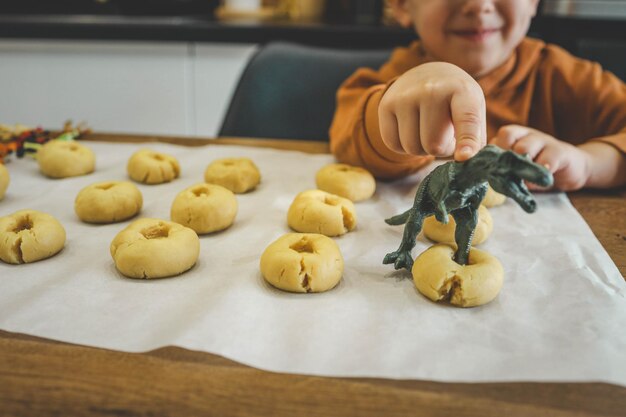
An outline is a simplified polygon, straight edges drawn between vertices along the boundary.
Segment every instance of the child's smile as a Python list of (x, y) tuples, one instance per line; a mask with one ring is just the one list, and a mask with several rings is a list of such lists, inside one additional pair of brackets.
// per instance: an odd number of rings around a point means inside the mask
[(443, 61), (457, 65), (475, 78), (480, 78), (504, 63), (512, 54), (524, 37), (537, 8), (538, 0), (394, 0), (391, 4), (397, 19), (404, 27), (412, 27), (417, 31), (423, 49), (430, 57), (431, 61)]
[(451, 30), (449, 31), (452, 35), (465, 41), (473, 43), (483, 43), (487, 42), (500, 32), (500, 28), (485, 28), (480, 27), (476, 28), (469, 29)]

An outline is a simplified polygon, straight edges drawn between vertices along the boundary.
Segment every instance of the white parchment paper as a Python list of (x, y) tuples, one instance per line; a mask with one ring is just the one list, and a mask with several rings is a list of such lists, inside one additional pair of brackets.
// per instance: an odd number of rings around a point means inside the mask
[[(82, 224), (73, 211), (74, 197), (85, 185), (102, 180), (126, 179), (126, 163), (131, 153), (145, 145), (85, 143), (97, 153), (97, 172), (88, 176), (59, 180), (48, 179), (39, 174), (36, 161), (13, 159), (8, 165), (13, 180), (0, 209), (2, 216), (27, 207), (52, 214), (67, 228), (66, 248), (55, 257), (31, 264), (12, 266), (0, 262), (0, 329), (75, 343), (135, 352), (171, 345), (215, 353), (251, 366), (273, 371), (332, 376), (357, 376), (448, 381), (602, 381), (626, 385), (626, 284), (610, 258), (563, 193), (538, 195), (538, 212), (529, 216), (511, 201), (491, 210), (495, 225), (494, 233), (481, 247), (499, 258), (505, 269), (505, 283), (496, 301), (478, 308), (460, 309), (431, 302), (416, 291), (409, 275), (382, 264), (382, 257), (399, 246), (403, 227), (388, 227), (383, 220), (411, 206), (418, 179), (417, 175), (395, 183), (379, 183), (374, 199), (357, 204), (358, 223), (355, 231), (336, 239), (344, 256), (346, 268), (342, 282), (332, 291), (320, 294), (292, 294), (276, 290), (263, 281), (258, 265), (261, 253), (268, 244), (287, 231), (286, 212), (296, 193), (315, 187), (314, 177), (317, 169), (333, 161), (332, 156), (228, 146), (190, 148), (152, 143), (147, 147), (172, 154), (181, 161), (182, 177), (168, 184), (152, 186), (138, 185), (144, 197), (142, 216), (169, 219), (170, 206), (177, 192), (203, 180), (204, 169), (212, 159), (242, 155), (254, 159), (262, 173), (262, 183), (255, 192), (237, 196), (240, 209), (234, 225), (224, 232), (201, 237), (200, 259), (194, 268), (180, 277), (157, 280), (131, 280), (117, 273), (108, 250), (111, 240), (128, 222), (101, 226)], [(421, 237), (413, 254), (424, 250), (431, 244)]]

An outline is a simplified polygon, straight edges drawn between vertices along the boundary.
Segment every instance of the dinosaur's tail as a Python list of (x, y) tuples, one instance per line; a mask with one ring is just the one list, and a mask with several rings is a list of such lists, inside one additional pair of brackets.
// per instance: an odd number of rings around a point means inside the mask
[(385, 222), (390, 225), (398, 225), (405, 224), (407, 221), (410, 214), (410, 209), (403, 213), (392, 217), (387, 219), (385, 219)]

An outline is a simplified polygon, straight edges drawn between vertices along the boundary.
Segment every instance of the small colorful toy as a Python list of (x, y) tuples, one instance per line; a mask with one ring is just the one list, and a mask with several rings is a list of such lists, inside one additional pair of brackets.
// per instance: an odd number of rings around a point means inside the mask
[(67, 121), (64, 125), (63, 129), (60, 134), (56, 132), (42, 129), (41, 127), (33, 128), (18, 124), (14, 126), (0, 124), (0, 162), (2, 162), (11, 155), (14, 154), (20, 159), (26, 155), (35, 158), (38, 150), (44, 143), (54, 139), (68, 141), (78, 139), (90, 131), (85, 124), (79, 124), (73, 128), (71, 121)]

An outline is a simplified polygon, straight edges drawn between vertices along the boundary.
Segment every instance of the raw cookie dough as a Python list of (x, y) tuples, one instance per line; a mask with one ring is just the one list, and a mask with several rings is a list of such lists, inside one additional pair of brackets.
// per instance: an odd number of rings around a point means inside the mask
[(52, 215), (33, 210), (22, 210), (0, 218), (0, 259), (7, 263), (16, 264), (29, 263), (48, 258), (58, 253), (64, 247), (66, 236), (63, 226)]
[(1, 201), (4, 197), (6, 191), (10, 182), (10, 176), (8, 170), (3, 163), (0, 163), (0, 199)]
[(212, 161), (205, 170), (205, 182), (208, 183), (220, 185), (235, 193), (244, 193), (254, 189), (260, 182), (261, 178), (259, 170), (252, 160), (248, 158), (228, 158)]
[(489, 208), (501, 205), (506, 201), (506, 196), (497, 192), (489, 185), (485, 196), (481, 204)]
[(147, 149), (143, 149), (134, 153), (129, 160), (127, 166), (128, 173), (131, 179), (140, 183), (149, 184), (159, 184), (169, 182), (177, 178), (180, 174), (180, 166), (176, 158), (166, 154)]
[(74, 207), (76, 213), (81, 220), (88, 223), (112, 223), (128, 219), (136, 215), (141, 210), (143, 201), (141, 192), (135, 185), (127, 181), (106, 181), (92, 184), (82, 189), (78, 194), (76, 198)]
[(368, 171), (360, 167), (351, 166), (346, 164), (330, 164), (320, 169), (316, 175), (316, 182), (318, 189), (349, 199), (354, 202), (362, 201), (371, 198), (375, 191), (376, 186), (376, 182), (372, 174)]
[(288, 224), (295, 231), (307, 233), (319, 233), (328, 236), (337, 236), (342, 235), (354, 229), (357, 221), (355, 207), (351, 200), (319, 190), (309, 190), (300, 193), (297, 195), (289, 208), (287, 216)]
[(198, 236), (193, 230), (176, 223), (158, 219), (142, 218), (133, 222), (115, 236), (109, 249), (118, 270), (127, 277), (148, 279), (168, 277), (178, 275), (190, 269), (196, 262), (198, 258), (200, 245)]
[(318, 234), (288, 233), (279, 238), (268, 246), (263, 253), (260, 260), (260, 269), (265, 280), (273, 286), (286, 291), (303, 293), (327, 291), (335, 287), (339, 282), (343, 274), (344, 262), (338, 246), (333, 240), (323, 235)]
[[(448, 215), (448, 224), (443, 224), (436, 220), (435, 216), (430, 216), (424, 220), (423, 229), (425, 236), (429, 239), (439, 243), (455, 243), (455, 231), (456, 223), (452, 216)], [(493, 230), (493, 220), (487, 208), (481, 205), (478, 211), (478, 220), (472, 240), (472, 245), (477, 245), (482, 243), (489, 237)]]
[(484, 251), (471, 248), (469, 255), (468, 265), (460, 265), (453, 260), (455, 249), (448, 245), (438, 244), (433, 246), (418, 256), (412, 269), (414, 283), (420, 293), (434, 301), (448, 301), (455, 306), (464, 307), (471, 307), (485, 304), (493, 300), (498, 294), (502, 286), (504, 273), (502, 265), (495, 257)]
[(93, 172), (95, 168), (95, 154), (87, 147), (75, 141), (51, 140), (42, 146), (37, 153), (37, 159), (40, 170), (43, 174), (51, 178), (64, 178), (84, 175)]
[(202, 183), (190, 187), (184, 190), (177, 195), (171, 207), (171, 220), (194, 230), (199, 234), (204, 234), (219, 231), (228, 228), (233, 222), (237, 213), (238, 205), (235, 195), (229, 190), (219, 185)]

